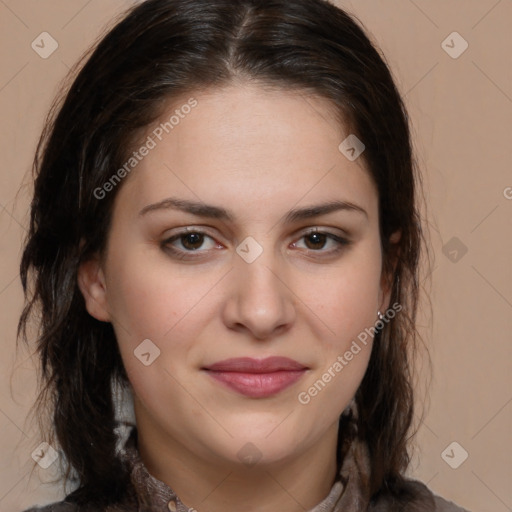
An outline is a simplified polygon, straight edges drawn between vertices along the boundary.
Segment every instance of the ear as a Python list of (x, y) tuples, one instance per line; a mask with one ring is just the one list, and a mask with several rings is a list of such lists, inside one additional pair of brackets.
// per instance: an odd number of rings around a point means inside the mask
[(398, 243), (401, 237), (401, 231), (399, 230), (391, 234), (389, 239), (390, 249), (390, 263), (382, 270), (379, 303), (379, 309), (383, 314), (389, 307), (395, 271), (399, 255), (399, 250)]
[(100, 260), (98, 256), (94, 257), (84, 262), (79, 266), (77, 278), (78, 285), (84, 298), (87, 310), (90, 315), (100, 321), (109, 322), (111, 319), (108, 309), (107, 292), (104, 275)]

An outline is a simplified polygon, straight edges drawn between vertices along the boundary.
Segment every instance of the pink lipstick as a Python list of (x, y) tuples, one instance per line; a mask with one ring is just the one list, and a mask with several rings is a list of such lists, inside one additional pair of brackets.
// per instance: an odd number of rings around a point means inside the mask
[(203, 368), (213, 378), (239, 393), (254, 398), (262, 398), (277, 394), (293, 384), (303, 376), (308, 368), (294, 360), (284, 357), (273, 356), (262, 360), (247, 358), (234, 358), (221, 361)]

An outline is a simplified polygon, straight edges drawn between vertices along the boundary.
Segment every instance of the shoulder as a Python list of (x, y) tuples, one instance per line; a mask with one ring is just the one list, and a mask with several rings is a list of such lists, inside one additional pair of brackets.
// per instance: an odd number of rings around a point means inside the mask
[(374, 512), (391, 512), (397, 510), (404, 512), (471, 512), (454, 503), (445, 499), (431, 491), (425, 484), (417, 480), (411, 479), (406, 479), (401, 488), (400, 496), (384, 494), (372, 501), (369, 511)]
[(469, 512), (468, 510), (461, 507), (456, 504), (441, 497), (437, 495), (433, 494), (434, 501), (435, 505), (435, 512)]
[(129, 512), (127, 511), (148, 512), (140, 507), (137, 499), (132, 493), (128, 492), (121, 498), (113, 503), (105, 503), (101, 504), (96, 501), (87, 501), (84, 503), (79, 502), (75, 493), (69, 494), (60, 501), (41, 506), (37, 505), (23, 511), (24, 512)]
[(56, 502), (48, 505), (37, 507), (39, 506), (33, 507), (22, 512), (79, 512), (79, 507), (75, 504), (70, 503), (65, 501), (60, 502)]
[(57, 502), (42, 506), (36, 506), (22, 512), (103, 512), (105, 509), (101, 508), (86, 506), (81, 506), (75, 503), (68, 501), (65, 498), (63, 501)]

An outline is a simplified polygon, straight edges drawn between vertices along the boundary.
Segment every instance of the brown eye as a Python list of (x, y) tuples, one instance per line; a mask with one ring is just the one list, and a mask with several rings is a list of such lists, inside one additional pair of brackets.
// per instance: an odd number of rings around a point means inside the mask
[(309, 240), (310, 244), (306, 243), (309, 249), (316, 250), (322, 249), (325, 245), (325, 244), (328, 239), (327, 235), (324, 233), (313, 232), (305, 236), (305, 240)]
[(182, 244), (186, 249), (193, 250), (199, 249), (202, 245), (204, 241), (204, 236), (202, 233), (193, 232), (182, 235), (181, 234), (179, 238)]
[(213, 238), (204, 232), (190, 229), (190, 230), (183, 231), (161, 242), (162, 249), (182, 259), (189, 257), (204, 255), (209, 252), (209, 249), (215, 248), (217, 244)]
[[(315, 229), (304, 234), (299, 241), (304, 239), (304, 245), (306, 250), (312, 253), (318, 253), (318, 255), (333, 255), (343, 250), (345, 247), (350, 245), (350, 241), (333, 233), (319, 231)], [(297, 248), (301, 248), (299, 242), (296, 242), (292, 245)]]

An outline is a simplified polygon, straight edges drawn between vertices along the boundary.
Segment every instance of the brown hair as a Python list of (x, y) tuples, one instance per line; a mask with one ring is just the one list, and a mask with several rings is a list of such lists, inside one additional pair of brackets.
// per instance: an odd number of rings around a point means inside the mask
[[(115, 452), (115, 421), (111, 382), (127, 380), (112, 326), (90, 317), (77, 284), (78, 265), (105, 248), (114, 198), (122, 183), (100, 200), (94, 194), (126, 160), (128, 148), (138, 133), (158, 118), (169, 99), (203, 89), (219, 87), (244, 79), (264, 86), (309, 93), (329, 100), (341, 124), (366, 144), (362, 157), (378, 189), (381, 238), (384, 260), (392, 288), (391, 303), (399, 302), (403, 309), (377, 333), (367, 371), (355, 396), (359, 414), (356, 421), (343, 415), (340, 419), (338, 461), (342, 458), (353, 434), (367, 441), (371, 458), (371, 494), (400, 495), (410, 457), (407, 445), (413, 414), (412, 358), (418, 338), (415, 322), (419, 290), (418, 267), (422, 237), (417, 206), (417, 181), (407, 113), (387, 65), (358, 22), (341, 9), (323, 0), (147, 0), (128, 11), (91, 52), (64, 97), (52, 107), (34, 159), (35, 187), (31, 209), (30, 226), (21, 262), (21, 278), (27, 301), (18, 326), (18, 336), (26, 335), (26, 326), (36, 307), (40, 309), (37, 349), (41, 360), (43, 388), (37, 402), (40, 411), (51, 411), (53, 434), (68, 462), (66, 477), (73, 475), (80, 485), (74, 496), (78, 502), (114, 503), (126, 492), (129, 476)], [(399, 230), (402, 235), (396, 246), (390, 243), (390, 235)], [(32, 271), (33, 291), (28, 286)]]

